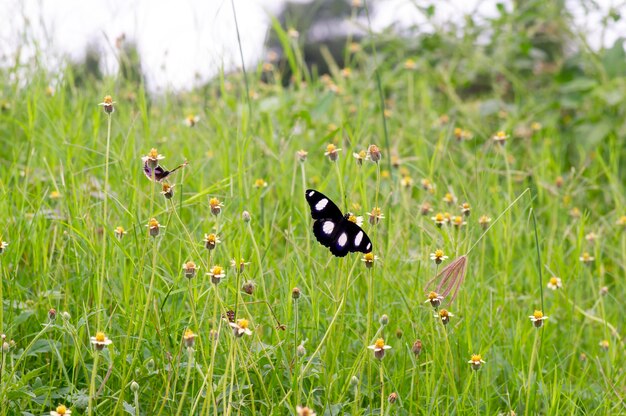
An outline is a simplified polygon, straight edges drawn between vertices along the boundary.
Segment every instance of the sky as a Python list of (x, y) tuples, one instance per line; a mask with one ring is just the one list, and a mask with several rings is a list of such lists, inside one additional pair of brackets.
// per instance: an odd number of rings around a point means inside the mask
[[(105, 0), (0, 0), (0, 15), (8, 17), (0, 27), (0, 58), (14, 55), (19, 46), (25, 59), (33, 55), (35, 50), (23, 45), (36, 44), (45, 62), (55, 68), (63, 57), (78, 59), (83, 55), (87, 44), (98, 44), (103, 52), (105, 71), (113, 73), (117, 67), (114, 50), (115, 39), (122, 34), (137, 43), (150, 88), (154, 90), (172, 89), (177, 90), (190, 89), (197, 83), (209, 79), (221, 69), (234, 69), (241, 65), (231, 0)], [(414, 4), (426, 5), (437, 3), (437, 17), (439, 21), (459, 19), (466, 13), (488, 17), (497, 15), (496, 1), (466, 0), (382, 0), (373, 19), (373, 30), (378, 31), (395, 22), (397, 27), (413, 25), (424, 21)], [(234, 0), (240, 32), (242, 49), (246, 65), (251, 65), (263, 58), (265, 36), (271, 17), (279, 12), (284, 1), (280, 0)], [(619, 6), (626, 21), (626, 0), (597, 0), (601, 12), (590, 12), (579, 6), (589, 1), (577, 0), (569, 2), (575, 5), (576, 23), (590, 32), (592, 46), (611, 45), (618, 36), (626, 36), (626, 22), (619, 22), (613, 29), (604, 34), (600, 32), (598, 22), (603, 10)], [(504, 0), (504, 4), (510, 6), (510, 0)], [(24, 33), (29, 34), (26, 43)]]

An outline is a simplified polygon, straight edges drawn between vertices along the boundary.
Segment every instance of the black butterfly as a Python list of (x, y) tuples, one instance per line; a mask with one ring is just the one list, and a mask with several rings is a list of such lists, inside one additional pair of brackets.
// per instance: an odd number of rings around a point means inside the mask
[(308, 189), (305, 194), (307, 202), (310, 206), (312, 218), (316, 220), (313, 225), (313, 231), (316, 238), (321, 244), (329, 248), (332, 254), (339, 257), (343, 257), (350, 252), (354, 252), (359, 251), (365, 253), (369, 253), (372, 249), (372, 245), (371, 241), (364, 231), (355, 223), (349, 220), (349, 214), (343, 215), (339, 208), (327, 197), (316, 190)]
[(148, 160), (144, 164), (143, 171), (147, 178), (159, 182), (161, 181), (177, 170), (188, 165), (187, 161), (180, 165), (170, 171), (166, 170), (162, 166), (158, 165), (154, 170), (154, 178), (153, 175), (153, 169), (148, 166)]

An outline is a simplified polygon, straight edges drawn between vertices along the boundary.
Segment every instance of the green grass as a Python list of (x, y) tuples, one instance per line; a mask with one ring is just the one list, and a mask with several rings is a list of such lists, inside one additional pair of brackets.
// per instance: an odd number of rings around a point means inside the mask
[[(76, 414), (294, 414), (297, 405), (307, 405), (322, 414), (576, 414), (618, 414), (626, 412), (622, 300), (625, 296), (626, 228), (615, 224), (624, 212), (624, 135), (618, 123), (624, 107), (603, 105), (599, 92), (573, 96), (577, 80), (545, 82), (543, 91), (528, 86), (537, 79), (495, 60), (487, 49), (470, 51), (461, 43), (446, 48), (450, 60), (440, 61), (435, 53), (419, 55), (390, 43), (373, 56), (367, 47), (354, 55), (351, 76), (332, 75), (333, 93), (326, 80), (314, 77), (305, 85), (262, 84), (254, 67), (248, 78), (252, 98), (248, 104), (242, 75), (224, 76), (212, 87), (184, 94), (152, 97), (113, 78), (90, 88), (72, 86), (69, 71), (50, 97), (44, 90), (56, 78), (42, 70), (29, 73), (27, 86), (18, 81), (17, 68), (3, 72), (3, 110), (0, 114), (0, 200), (2, 240), (10, 244), (0, 256), (2, 311), (0, 323), (9, 348), (2, 353), (0, 414), (45, 414), (64, 403)], [(379, 258), (369, 270), (356, 253), (337, 259), (315, 241), (304, 189), (320, 189), (343, 208), (365, 216), (365, 226)], [(427, 282), (456, 257), (468, 253), (467, 273), (457, 299), (443, 306), (455, 315), (445, 327), (426, 300)], [(188, 159), (189, 165), (171, 176), (176, 196), (167, 201), (143, 174), (141, 157), (156, 146), (169, 169)], [(468, 68), (491, 68), (509, 84), (493, 76), (493, 90), (478, 96), (461, 96)], [(466, 227), (436, 226), (430, 217), (439, 211), (459, 215), (462, 201), (472, 204)], [(230, 309), (249, 320), (253, 335), (236, 338), (222, 316)], [(379, 166), (366, 160), (360, 167), (351, 154), (375, 143), (384, 154)], [(583, 124), (610, 124), (610, 131), (596, 142), (575, 132)], [(381, 336), (391, 348), (380, 362), (367, 347)], [(228, 269), (224, 280), (215, 286), (205, 274), (215, 264)], [(98, 352), (89, 341), (100, 330), (114, 343)], [(106, 94), (114, 95), (116, 111), (109, 118), (98, 105)], [(217, 232), (222, 241), (213, 252), (204, 248), (203, 234)], [(603, 92), (608, 82), (593, 67), (578, 77), (593, 79)], [(528, 317), (541, 308), (549, 318), (541, 329), (534, 328)], [(386, 98), (389, 148), (385, 143), (379, 92)], [(185, 279), (181, 265), (191, 259), (200, 267), (197, 277)], [(343, 149), (336, 164), (323, 156), (329, 142)], [(376, 226), (368, 223), (366, 214), (379, 205), (385, 216)], [(149, 237), (146, 225), (153, 216), (163, 227), (158, 238)], [(454, 138), (455, 126), (470, 130), (474, 139), (460, 143)], [(450, 258), (438, 267), (430, 259), (430, 254), (440, 247)], [(182, 336), (187, 328), (198, 334), (193, 349), (185, 348)], [(214, 196), (224, 203), (221, 214), (212, 216), (208, 200)], [(545, 287), (552, 275), (561, 277), (564, 288), (553, 292)], [(491, 216), (493, 225), (481, 240), (480, 215)], [(499, 129), (511, 135), (504, 147), (490, 140)], [(487, 362), (476, 372), (466, 361), (478, 353)], [(189, 112), (201, 115), (199, 124), (191, 129), (182, 122)], [(241, 275), (229, 266), (231, 258), (249, 261)], [(535, 121), (543, 126), (525, 135), (514, 131)], [(239, 290), (247, 280), (256, 283), (252, 296)], [(624, 92), (624, 76), (611, 80), (616, 91)], [(416, 60), (418, 71), (403, 69), (407, 57)], [(423, 202), (429, 202), (435, 211), (423, 216), (419, 211)], [(588, 266), (578, 260), (584, 251), (596, 258)], [(420, 187), (422, 178), (437, 185), (432, 193)], [(419, 357), (410, 351), (417, 338), (423, 343)], [(119, 241), (112, 231), (122, 225), (128, 233)], [(448, 191), (459, 199), (449, 206), (442, 200)], [(588, 63), (599, 60), (590, 52), (578, 58)], [(295, 155), (300, 148), (310, 152), (303, 163)], [(267, 180), (267, 188), (254, 188), (256, 178)], [(412, 177), (412, 187), (402, 187), (402, 177)], [(573, 99), (576, 104), (567, 108), (557, 100)], [(59, 314), (54, 322), (47, 318), (51, 307)], [(393, 391), (399, 396), (394, 404), (386, 400)], [(251, 222), (242, 221), (243, 210), (250, 212)], [(298, 300), (291, 296), (295, 286), (302, 292)], [(110, 148), (107, 152), (108, 121), (111, 125)]]

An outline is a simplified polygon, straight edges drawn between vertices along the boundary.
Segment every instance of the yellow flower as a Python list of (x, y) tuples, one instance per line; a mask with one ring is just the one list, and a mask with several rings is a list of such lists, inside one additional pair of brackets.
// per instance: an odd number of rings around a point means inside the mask
[(214, 265), (207, 274), (208, 275), (210, 276), (212, 283), (217, 284), (221, 281), (221, 279), (225, 277), (225, 271), (222, 267), (218, 265)]
[(429, 292), (429, 293), (425, 303), (430, 303), (434, 308), (438, 308), (441, 304), (441, 302), (444, 298), (444, 297), (433, 291)]
[(98, 104), (99, 106), (103, 106), (104, 111), (108, 114), (110, 114), (115, 111), (114, 110), (114, 105), (115, 103), (110, 95), (108, 95), (104, 97), (103, 102)]
[(552, 290), (556, 290), (561, 288), (562, 287), (562, 283), (560, 278), (555, 276), (552, 276), (550, 279), (548, 284), (547, 287)]
[(252, 331), (249, 328), (249, 321), (246, 319), (238, 319), (236, 323), (232, 322), (229, 322), (229, 325), (232, 327), (234, 335), (239, 338), (245, 334), (248, 335), (252, 335)]
[(196, 336), (198, 336), (190, 329), (186, 329), (184, 333), (183, 338), (185, 344), (188, 348), (192, 348), (194, 345)]
[(268, 186), (268, 184), (264, 179), (260, 178), (258, 179), (256, 179), (254, 183), (254, 187), (258, 189), (260, 188), (264, 188)]
[(469, 363), (470, 363), (473, 370), (479, 370), (480, 368), (485, 362), (479, 354), (473, 354), (468, 362)]
[(436, 264), (441, 264), (442, 261), (447, 259), (449, 257), (444, 255), (444, 251), (440, 249), (438, 249), (434, 251), (434, 252), (430, 254), (430, 259), (434, 261), (435, 261)]
[(504, 144), (509, 137), (504, 131), (498, 131), (492, 138), (495, 142), (500, 144)]
[(65, 405), (61, 405), (57, 406), (56, 410), (50, 412), (50, 415), (53, 416), (60, 416), (69, 415), (72, 413), (70, 409), (67, 409)]
[(343, 149), (337, 148), (334, 144), (330, 143), (332, 144), (328, 144), (326, 149), (325, 156), (328, 156), (329, 160), (334, 161), (338, 160), (338, 153)]
[(544, 316), (543, 312), (539, 310), (534, 310), (536, 311), (532, 314), (534, 315), (529, 316), (530, 320), (533, 322), (534, 326), (538, 328), (542, 326), (544, 320), (548, 319), (548, 317)]
[(368, 346), (367, 348), (371, 350), (373, 350), (375, 357), (376, 358), (380, 360), (384, 357), (385, 353), (385, 351), (392, 348), (391, 346), (385, 344), (385, 342), (383, 338), (378, 338), (373, 345)]
[(209, 201), (210, 209), (212, 214), (216, 216), (220, 214), (222, 209), (223, 205), (218, 198), (212, 197)]
[(96, 333), (96, 335), (91, 337), (90, 339), (91, 343), (95, 345), (96, 350), (101, 350), (105, 347), (113, 343), (112, 342), (104, 333), (100, 331)]
[(374, 255), (372, 252), (368, 252), (370, 253), (366, 253), (362, 258), (361, 261), (364, 262), (366, 267), (369, 268), (373, 267), (374, 262), (378, 260), (378, 256)]

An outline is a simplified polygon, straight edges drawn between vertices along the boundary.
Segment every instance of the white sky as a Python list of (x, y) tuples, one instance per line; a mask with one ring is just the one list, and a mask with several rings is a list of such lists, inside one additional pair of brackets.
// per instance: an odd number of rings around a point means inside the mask
[[(81, 57), (88, 43), (99, 43), (103, 49), (106, 69), (113, 72), (117, 68), (112, 48), (116, 37), (123, 33), (138, 44), (149, 85), (152, 89), (172, 88), (183, 89), (192, 87), (197, 73), (205, 81), (223, 67), (227, 69), (241, 65), (232, 9), (231, 0), (179, 0), (175, 2), (166, 0), (0, 0), (0, 15), (8, 17), (0, 27), (0, 57), (12, 56), (20, 45), (29, 45), (22, 39), (27, 19), (29, 23), (29, 33), (37, 44), (44, 57), (53, 67), (61, 56)], [(437, 4), (437, 17), (439, 21), (455, 18), (460, 22), (464, 14), (471, 13), (483, 16), (496, 16), (495, 1), (465, 0), (432, 1), (420, 0), (383, 0), (374, 18), (374, 30), (381, 30), (393, 22), (400, 22), (396, 27), (424, 21), (413, 3), (422, 5)], [(263, 44), (270, 17), (280, 10), (283, 0), (235, 0), (243, 51), (247, 66), (263, 57)], [(597, 48), (600, 44), (611, 45), (618, 36), (626, 36), (626, 22), (620, 22), (605, 34), (604, 42), (600, 40), (599, 22), (600, 12), (588, 13), (580, 7), (581, 0), (569, 1), (574, 4), (577, 24), (590, 30), (592, 44)], [(626, 21), (625, 0), (597, 0), (602, 10), (618, 6)], [(32, 54), (33, 49), (21, 51), (27, 55)]]

